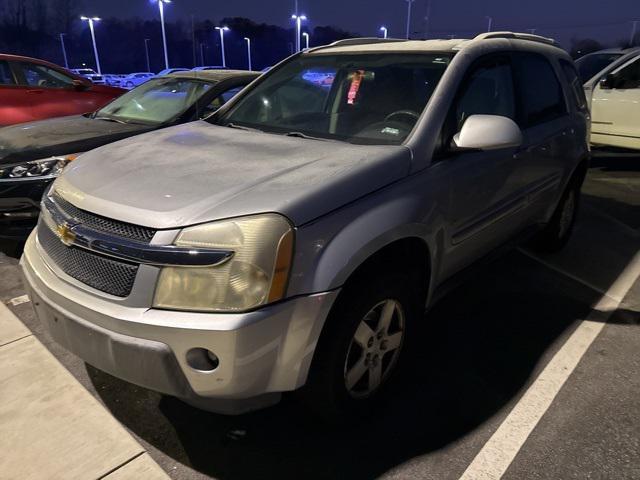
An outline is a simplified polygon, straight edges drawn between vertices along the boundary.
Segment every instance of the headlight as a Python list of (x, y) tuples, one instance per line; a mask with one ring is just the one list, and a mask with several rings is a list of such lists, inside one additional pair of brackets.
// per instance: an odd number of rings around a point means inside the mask
[(211, 267), (164, 267), (160, 274), (154, 300), (154, 307), (179, 310), (234, 312), (245, 311), (283, 298), (287, 285), (293, 249), (293, 230), (285, 218), (276, 214), (265, 214), (223, 221), (187, 228), (181, 231), (173, 245), (180, 246), (220, 249), (234, 251), (233, 256), (223, 264)]
[(0, 181), (23, 180), (34, 178), (44, 179), (57, 177), (63, 170), (67, 164), (77, 158), (80, 154), (69, 154), (71, 155), (58, 156), (16, 164), (4, 166), (0, 166)]

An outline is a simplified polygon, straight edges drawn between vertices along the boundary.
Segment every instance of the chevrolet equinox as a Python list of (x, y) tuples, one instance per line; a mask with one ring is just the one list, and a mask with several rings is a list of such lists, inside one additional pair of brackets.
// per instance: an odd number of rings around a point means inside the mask
[(500, 247), (526, 235), (538, 249), (557, 250), (565, 244), (572, 230), (588, 161), (588, 114), (582, 84), (570, 57), (549, 38), (495, 31), (470, 40), (431, 40), (351, 39), (301, 52), (278, 64), (207, 119), (146, 134), (98, 148), (71, 162), (44, 197), (39, 224), (27, 242), (21, 263), (37, 315), (57, 342), (90, 364), (123, 379), (216, 412), (240, 413), (276, 403), (283, 392), (296, 390), (317, 410), (339, 417), (366, 409), (390, 383), (427, 308), (455, 276)]

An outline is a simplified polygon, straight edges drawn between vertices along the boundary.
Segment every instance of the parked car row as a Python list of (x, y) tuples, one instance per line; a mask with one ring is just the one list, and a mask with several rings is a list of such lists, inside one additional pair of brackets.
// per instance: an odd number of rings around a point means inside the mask
[[(532, 35), (494, 32), (469, 40), (402, 41), (387, 39), (351, 39), (304, 51), (276, 66), (229, 100), (201, 82), (210, 72), (179, 72), (150, 80), (90, 115), (30, 126), (23, 135), (20, 125), (0, 131), (15, 157), (2, 171), (8, 182), (63, 172), (44, 194), (37, 228), (29, 236), (21, 263), (36, 314), (55, 340), (90, 364), (123, 379), (180, 398), (196, 406), (225, 413), (239, 413), (274, 404), (284, 392), (296, 390), (317, 411), (334, 417), (364, 412), (391, 382), (407, 350), (417, 342), (414, 329), (429, 305), (466, 270), (502, 246), (531, 237), (538, 249), (562, 249), (572, 232), (589, 158), (587, 104), (577, 70), (568, 54), (550, 40)], [(184, 107), (193, 108), (190, 120), (214, 110), (206, 119), (184, 123)], [(72, 130), (86, 132), (65, 141), (61, 133)], [(108, 130), (115, 143), (95, 138)], [(74, 159), (67, 157), (98, 145), (105, 144)], [(16, 158), (30, 150), (26, 165)], [(196, 98), (205, 112), (193, 107)]]
[(198, 71), (217, 70), (226, 70), (228, 67), (220, 66), (202, 66), (191, 69), (183, 68), (171, 68), (165, 69), (156, 74), (149, 72), (139, 72), (127, 74), (106, 74), (100, 75), (93, 70), (88, 68), (78, 69), (73, 69), (72, 72), (89, 80), (95, 84), (106, 85), (128, 89), (138, 86), (152, 78), (164, 76), (176, 72)]

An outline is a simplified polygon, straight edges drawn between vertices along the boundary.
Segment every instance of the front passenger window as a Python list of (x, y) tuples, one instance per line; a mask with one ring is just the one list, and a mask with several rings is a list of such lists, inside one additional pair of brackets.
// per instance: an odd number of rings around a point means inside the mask
[(514, 86), (510, 63), (505, 59), (496, 59), (477, 68), (470, 75), (455, 107), (455, 119), (457, 131), (459, 131), (466, 120), (472, 115), (480, 114), (497, 115), (515, 119)]
[(73, 86), (73, 78), (67, 76), (55, 70), (43, 65), (24, 63), (20, 64), (26, 83), (30, 86), (44, 88), (68, 88)]

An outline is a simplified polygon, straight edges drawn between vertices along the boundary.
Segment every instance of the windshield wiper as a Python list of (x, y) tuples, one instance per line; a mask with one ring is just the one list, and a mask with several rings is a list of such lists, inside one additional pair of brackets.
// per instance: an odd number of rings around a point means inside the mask
[(228, 123), (224, 126), (231, 128), (247, 131), (256, 132), (261, 132), (263, 131), (256, 128), (249, 127), (232, 123)]
[(313, 140), (324, 141), (333, 141), (333, 140), (325, 138), (317, 137), (308, 135), (304, 133), (297, 131), (292, 131), (284, 134), (283, 135), (285, 136), (301, 138)]
[(116, 117), (100, 116), (94, 116), (93, 119), (97, 120), (101, 120), (113, 122), (123, 124), (128, 124), (129, 122), (115, 118)]

